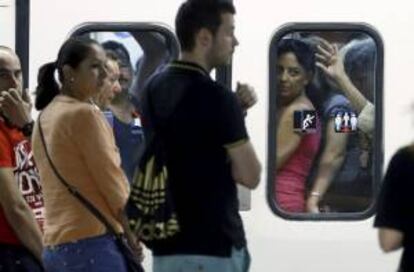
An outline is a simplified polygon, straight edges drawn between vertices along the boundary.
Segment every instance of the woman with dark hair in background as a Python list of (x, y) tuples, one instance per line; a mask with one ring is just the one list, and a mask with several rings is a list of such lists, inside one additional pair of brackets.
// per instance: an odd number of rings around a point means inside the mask
[[(281, 209), (287, 212), (305, 212), (305, 182), (308, 176), (314, 157), (319, 149), (320, 135), (320, 127), (318, 118), (314, 111), (315, 109), (312, 103), (307, 96), (305, 91), (312, 79), (315, 71), (315, 61), (314, 52), (310, 46), (300, 40), (292, 39), (284, 39), (279, 42), (277, 50), (278, 57), (277, 62), (277, 82), (278, 86), (277, 101), (278, 106), (277, 141), (276, 179), (274, 189), (274, 193), (276, 201)], [(294, 131), (294, 115), (299, 115), (308, 112), (314, 112), (310, 117), (314, 117), (311, 121), (314, 125), (315, 130), (309, 131), (303, 126), (301, 131)], [(303, 122), (309, 114), (304, 114)]]
[[(38, 110), (42, 110), (39, 119), (50, 158), (61, 176), (100, 211), (118, 233), (124, 233), (123, 222), (123, 211), (129, 192), (127, 179), (120, 167), (120, 160), (111, 129), (100, 111), (90, 100), (102, 90), (107, 73), (105, 69), (106, 55), (101, 46), (94, 41), (85, 39), (71, 38), (64, 43), (60, 49), (57, 61), (46, 64), (39, 71), (35, 105)], [(45, 198), (46, 220), (44, 238), (46, 248), (43, 254), (44, 263), (47, 271), (115, 271), (127, 271), (124, 257), (120, 251), (113, 236), (107, 233), (106, 227), (76, 198), (71, 194), (56, 175), (47, 159), (45, 148), (42, 143), (38, 124), (36, 124), (32, 139), (34, 155), (39, 169)], [(56, 70), (62, 87), (55, 81), (54, 74)]]

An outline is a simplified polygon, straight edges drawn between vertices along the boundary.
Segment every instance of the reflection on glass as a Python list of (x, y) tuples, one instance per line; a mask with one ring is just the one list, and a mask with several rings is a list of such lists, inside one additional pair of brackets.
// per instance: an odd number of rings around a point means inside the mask
[(371, 203), (373, 195), (373, 179), (372, 148), (374, 124), (375, 73), (377, 56), (377, 50), (374, 40), (366, 34), (356, 31), (333, 31), (313, 32), (292, 32), (278, 40), (276, 65), (277, 97), (276, 170), (273, 187), (273, 194), (279, 208), (285, 212), (294, 213), (362, 212), (368, 208)]

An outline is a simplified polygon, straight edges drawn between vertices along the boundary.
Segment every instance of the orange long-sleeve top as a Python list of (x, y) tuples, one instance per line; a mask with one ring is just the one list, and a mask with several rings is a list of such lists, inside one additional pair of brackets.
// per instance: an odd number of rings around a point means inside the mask
[[(120, 166), (120, 157), (114, 138), (112, 130), (102, 113), (94, 105), (63, 95), (58, 95), (44, 110), (40, 119), (44, 134), (47, 147), (51, 158), (61, 175), (95, 206), (101, 211), (118, 232), (124, 232), (119, 220), (119, 215), (126, 203), (129, 193), (128, 181)], [(60, 244), (105, 234), (107, 229), (72, 195), (55, 175), (46, 157), (40, 136), (37, 122), (32, 135), (32, 146), (35, 160), (39, 169), (45, 204), (44, 244), (48, 246)]]

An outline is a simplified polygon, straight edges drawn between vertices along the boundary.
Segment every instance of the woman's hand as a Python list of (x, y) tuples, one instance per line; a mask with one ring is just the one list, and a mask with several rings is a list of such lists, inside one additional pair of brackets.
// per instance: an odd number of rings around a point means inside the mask
[(130, 239), (129, 243), (133, 252), (134, 252), (136, 258), (141, 262), (144, 260), (144, 256), (142, 243), (139, 240), (136, 235), (132, 241)]
[(324, 73), (326, 75), (331, 79), (337, 82), (341, 80), (345, 77), (347, 77), (344, 66), (343, 56), (340, 55), (337, 45), (333, 45), (327, 42), (328, 41), (321, 40), (320, 44), (317, 47), (317, 52), (315, 55), (317, 60), (315, 65), (320, 68)]
[(310, 195), (307, 200), (306, 203), (306, 212), (316, 214), (320, 213), (319, 206), (319, 197), (314, 196)]
[(130, 227), (128, 222), (128, 218), (125, 211), (121, 210), (119, 215), (119, 219), (122, 226), (123, 226), (124, 232), (125, 237), (131, 249), (134, 254), (136, 259), (142, 262), (144, 258), (143, 249), (143, 248), (138, 236), (134, 233), (133, 232)]

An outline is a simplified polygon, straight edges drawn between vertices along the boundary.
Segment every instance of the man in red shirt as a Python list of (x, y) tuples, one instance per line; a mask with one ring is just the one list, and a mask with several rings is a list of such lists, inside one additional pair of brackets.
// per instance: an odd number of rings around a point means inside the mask
[(19, 58), (9, 47), (0, 46), (0, 257), (0, 271), (42, 271), (41, 260), (42, 245), (41, 230), (44, 216), (43, 205), (39, 175), (34, 162), (30, 142), (30, 135), (33, 124), (30, 115), (30, 104), (26, 98), (28, 97), (27, 91), (23, 92), (22, 87), (22, 73)]

